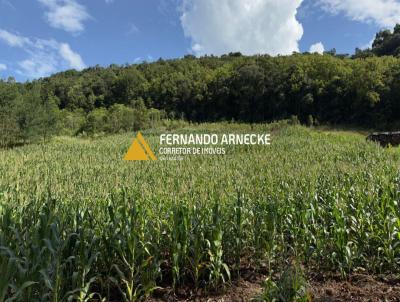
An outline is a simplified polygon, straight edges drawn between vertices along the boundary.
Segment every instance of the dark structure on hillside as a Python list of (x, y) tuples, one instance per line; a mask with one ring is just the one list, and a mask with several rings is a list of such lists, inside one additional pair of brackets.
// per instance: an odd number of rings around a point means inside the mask
[(380, 144), (380, 145), (384, 147), (388, 147), (389, 145), (394, 146), (399, 146), (400, 144), (400, 131), (398, 132), (390, 132), (374, 133), (368, 136), (367, 140), (376, 142)]

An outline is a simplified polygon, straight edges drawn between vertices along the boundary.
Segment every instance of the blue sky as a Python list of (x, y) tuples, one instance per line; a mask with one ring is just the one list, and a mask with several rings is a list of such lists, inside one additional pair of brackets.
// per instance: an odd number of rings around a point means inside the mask
[(366, 47), (379, 29), (392, 27), (396, 22), (400, 22), (400, 0), (211, 0), (62, 0), (0, 0), (0, 78), (14, 76), (19, 82), (45, 76), (58, 71), (74, 68), (79, 70), (89, 66), (100, 65), (134, 63), (162, 58), (177, 58), (189, 53), (196, 55), (213, 54), (218, 55), (232, 51), (240, 51), (245, 54), (266, 53), (273, 55), (312, 50), (318, 52), (335, 48), (341, 53), (353, 53), (356, 47)]

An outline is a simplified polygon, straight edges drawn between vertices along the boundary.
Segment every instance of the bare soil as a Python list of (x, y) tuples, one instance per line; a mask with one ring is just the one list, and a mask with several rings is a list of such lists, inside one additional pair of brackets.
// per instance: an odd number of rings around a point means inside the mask
[(368, 301), (372, 302), (379, 301), (400, 301), (400, 278), (372, 276), (363, 274), (354, 274), (344, 281), (337, 278), (333, 278), (325, 280), (311, 282), (311, 291), (314, 297), (313, 301), (325, 302), (338, 301), (361, 301)]
[[(309, 276), (309, 288), (313, 302), (348, 302), (353, 301), (357, 302), (400, 301), (400, 278), (384, 276), (373, 276), (365, 274), (353, 274), (343, 281), (339, 276)], [(196, 291), (189, 288), (180, 289), (174, 295), (170, 289), (162, 289), (155, 292), (152, 298), (148, 299), (148, 302), (184, 302), (188, 301), (203, 302), (234, 302), (251, 301), (262, 293), (262, 284), (266, 276), (258, 275), (250, 275), (243, 278), (238, 281), (233, 282), (232, 286), (224, 290), (220, 294), (206, 293), (200, 290)]]

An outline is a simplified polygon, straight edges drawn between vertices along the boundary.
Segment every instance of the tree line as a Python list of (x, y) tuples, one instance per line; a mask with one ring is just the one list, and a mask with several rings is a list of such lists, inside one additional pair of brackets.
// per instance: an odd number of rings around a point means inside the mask
[(96, 66), (80, 71), (70, 70), (45, 78), (25, 83), (17, 83), (11, 78), (0, 83), (0, 145), (11, 145), (41, 139), (45, 140), (55, 134), (66, 134), (70, 135), (120, 132), (146, 128), (163, 119), (184, 119), (195, 122), (216, 121), (237, 121), (253, 123), (265, 122), (297, 116), (301, 123), (344, 124), (383, 129), (400, 129), (400, 26), (396, 25), (393, 31), (382, 31), (377, 34), (371, 49), (357, 50), (354, 56), (339, 55), (333, 50), (320, 55), (307, 53), (273, 57), (266, 55), (246, 56), (236, 53), (220, 56), (206, 56), (199, 58), (189, 55), (181, 59), (167, 60), (160, 59), (156, 62), (133, 65), (112, 65), (106, 68)]
[(91, 136), (103, 133), (116, 133), (137, 130), (145, 128), (156, 127), (165, 117), (164, 111), (146, 107), (143, 100), (137, 100), (127, 104), (113, 104), (108, 107), (94, 107), (86, 112), (81, 106), (71, 110), (60, 107), (60, 99), (52, 92), (45, 91), (46, 87), (41, 81), (24, 84), (16, 83), (11, 79), (5, 82), (0, 82), (0, 147), (10, 147), (33, 142), (46, 142), (54, 135), (84, 135)]

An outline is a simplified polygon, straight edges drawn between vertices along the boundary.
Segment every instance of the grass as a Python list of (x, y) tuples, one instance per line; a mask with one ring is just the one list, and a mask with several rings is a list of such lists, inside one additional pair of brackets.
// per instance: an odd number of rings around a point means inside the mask
[[(400, 153), (398, 149), (385, 149), (365, 141), (365, 136), (347, 131), (322, 131), (278, 123), (267, 125), (211, 124), (184, 127), (178, 132), (272, 132), (272, 146), (228, 146), (226, 156), (196, 156), (180, 161), (126, 162), (122, 159), (133, 139), (133, 133), (93, 139), (58, 137), (51, 144), (26, 146), (0, 152), (0, 285), (0, 301), (88, 301), (94, 299), (108, 301), (135, 301), (148, 296), (158, 287), (170, 287), (175, 290), (183, 286), (200, 287), (210, 291), (221, 290), (240, 275), (244, 266), (272, 275), (294, 261), (303, 265), (309, 270), (324, 272), (340, 272), (343, 277), (360, 267), (372, 273), (400, 273), (400, 253)], [(155, 152), (158, 148), (158, 131), (153, 130), (142, 133)]]

